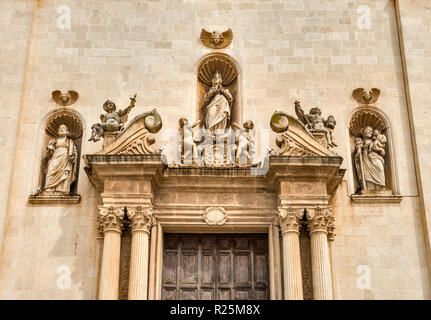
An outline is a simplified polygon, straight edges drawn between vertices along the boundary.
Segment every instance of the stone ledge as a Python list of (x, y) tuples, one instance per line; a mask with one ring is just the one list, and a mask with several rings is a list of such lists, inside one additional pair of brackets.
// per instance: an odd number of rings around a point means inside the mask
[(401, 195), (350, 195), (352, 202), (357, 203), (367, 203), (365, 204), (374, 203), (400, 203), (402, 199)]
[(47, 206), (56, 205), (72, 205), (77, 204), (81, 201), (81, 196), (79, 195), (67, 196), (56, 196), (36, 195), (30, 195), (28, 199), (29, 203), (35, 205), (43, 205)]

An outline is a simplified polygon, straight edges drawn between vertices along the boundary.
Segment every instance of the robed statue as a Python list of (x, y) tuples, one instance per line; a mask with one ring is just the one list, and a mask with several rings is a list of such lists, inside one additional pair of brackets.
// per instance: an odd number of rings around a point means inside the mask
[(58, 129), (58, 136), (56, 139), (52, 139), (48, 144), (47, 149), (47, 154), (48, 162), (44, 188), (42, 193), (58, 195), (69, 195), (71, 190), (70, 189), (71, 185), (76, 179), (78, 154), (76, 146), (72, 139), (69, 136), (69, 131), (67, 125), (61, 124)]
[(216, 72), (212, 80), (212, 86), (205, 95), (204, 98), (205, 102), (210, 101), (206, 107), (205, 118), (205, 126), (212, 134), (216, 134), (217, 130), (221, 130), (225, 131), (229, 125), (231, 114), (231, 106), (233, 101), (233, 97), (228, 89), (223, 87), (222, 84), (223, 80), (219, 72)]
[(361, 131), (361, 137), (357, 137), (355, 141), (355, 146), (354, 159), (356, 170), (360, 184), (360, 190), (370, 190), (374, 191), (383, 189), (386, 187), (385, 174), (385, 150), (387, 139), (385, 135), (378, 130), (373, 130), (372, 126), (366, 126)]

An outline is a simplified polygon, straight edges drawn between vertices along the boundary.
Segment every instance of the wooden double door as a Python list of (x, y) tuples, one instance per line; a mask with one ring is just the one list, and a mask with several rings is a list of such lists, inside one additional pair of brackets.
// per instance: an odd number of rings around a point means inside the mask
[(260, 300), (269, 299), (268, 250), (268, 242), (267, 235), (259, 234), (248, 235), (233, 234), (198, 235), (190, 234), (165, 234), (164, 247), (162, 289), (162, 299), (197, 300), (230, 300), (234, 299), (251, 300)]

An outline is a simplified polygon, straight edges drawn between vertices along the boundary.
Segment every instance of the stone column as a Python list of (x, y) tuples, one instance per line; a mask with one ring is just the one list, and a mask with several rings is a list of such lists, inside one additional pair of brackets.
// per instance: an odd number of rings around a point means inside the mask
[(336, 233), (335, 230), (335, 219), (332, 215), (329, 217), (328, 228), (328, 246), (330, 259), (331, 273), (332, 284), (333, 294), (333, 299), (336, 300), (337, 298), (337, 293), (336, 280), (335, 282), (336, 277), (336, 273), (333, 253), (334, 255), (334, 249), (333, 245), (335, 238)]
[(318, 208), (307, 209), (308, 230), (310, 235), (311, 241), (312, 276), (313, 288), (313, 296), (315, 300), (333, 300), (333, 294), (330, 259), (328, 245), (328, 226), (331, 221), (333, 221), (333, 217), (331, 217), (332, 210), (328, 207), (324, 208), (316, 207)]
[(154, 223), (151, 208), (144, 208), (139, 206), (137, 207), (127, 207), (127, 215), (130, 220), (130, 224), (132, 236), (129, 278), (128, 299), (130, 300), (147, 300), (148, 286), (149, 244), (149, 235), (151, 227)]
[(99, 210), (98, 225), (104, 235), (102, 262), (99, 289), (99, 300), (117, 300), (118, 298), (120, 260), (121, 234), (123, 226), (124, 208), (102, 207)]
[(299, 232), (304, 209), (292, 208), (286, 208), (288, 209), (281, 208), (279, 211), (280, 228), (282, 233), (283, 241), (283, 259), (284, 281), (284, 296), (285, 300), (303, 300), (303, 290), (302, 279), (301, 264), (299, 240)]

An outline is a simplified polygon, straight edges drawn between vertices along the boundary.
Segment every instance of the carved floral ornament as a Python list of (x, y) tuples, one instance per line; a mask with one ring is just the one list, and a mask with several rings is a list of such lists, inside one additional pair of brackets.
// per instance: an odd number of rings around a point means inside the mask
[(155, 219), (153, 216), (151, 208), (144, 208), (140, 206), (136, 207), (127, 207), (127, 216), (130, 220), (129, 225), (132, 232), (137, 231), (144, 231), (148, 233), (150, 232), (151, 228), (155, 223)]
[(307, 208), (306, 210), (307, 226), (310, 233), (319, 231), (328, 232), (330, 229), (332, 233), (335, 231), (334, 218), (332, 215), (332, 207), (317, 207), (315, 208)]
[(123, 220), (124, 216), (124, 207), (116, 207), (110, 206), (112, 207), (99, 207), (99, 213), (97, 223), (100, 232), (112, 231), (121, 232), (124, 226)]
[(301, 220), (303, 217), (304, 213), (304, 209), (300, 208), (292, 208), (288, 207), (290, 208), (280, 208), (279, 211), (279, 223), (282, 233), (287, 232), (295, 232), (299, 233), (299, 232), (301, 225)]
[(228, 217), (225, 209), (221, 207), (210, 207), (205, 210), (203, 214), (203, 218), (206, 223), (210, 225), (222, 225), (227, 221)]

